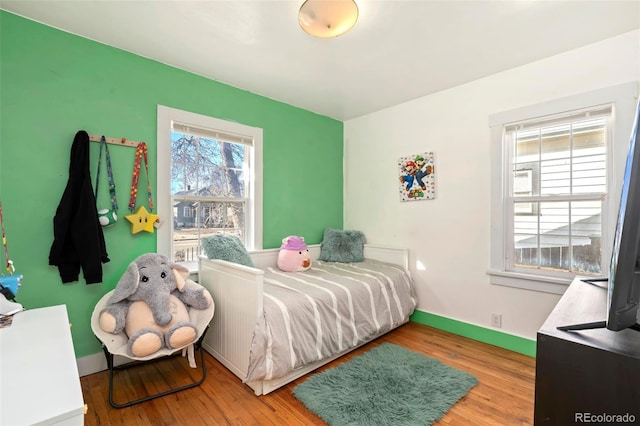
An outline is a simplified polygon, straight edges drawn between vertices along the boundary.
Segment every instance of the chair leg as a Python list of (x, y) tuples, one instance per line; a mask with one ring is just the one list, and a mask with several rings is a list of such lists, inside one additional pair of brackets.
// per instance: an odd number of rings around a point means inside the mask
[(113, 397), (114, 385), (114, 372), (117, 370), (122, 370), (137, 366), (145, 365), (151, 362), (174, 357), (179, 353), (147, 361), (136, 361), (117, 366), (114, 365), (114, 355), (108, 352), (108, 349), (103, 344), (103, 350), (107, 359), (107, 364), (109, 371), (109, 402), (112, 407), (117, 408), (123, 408), (181, 391), (195, 387), (203, 383), (206, 377), (206, 369), (204, 355), (204, 350), (201, 343), (204, 334), (194, 345), (200, 353), (201, 375), (200, 379), (187, 385), (169, 389), (169, 390), (146, 396), (141, 398), (121, 403), (116, 402)]

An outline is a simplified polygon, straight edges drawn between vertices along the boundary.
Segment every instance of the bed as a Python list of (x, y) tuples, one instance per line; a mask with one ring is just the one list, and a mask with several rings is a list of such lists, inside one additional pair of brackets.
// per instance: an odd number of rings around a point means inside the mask
[(309, 249), (313, 262), (312, 268), (303, 272), (282, 272), (276, 266), (279, 249), (262, 250), (250, 253), (255, 268), (217, 259), (199, 258), (199, 283), (210, 291), (216, 303), (216, 314), (203, 341), (204, 349), (253, 389), (256, 395), (267, 394), (405, 323), (416, 307), (416, 299), (412, 281), (408, 271), (408, 252), (404, 249), (364, 245), (365, 262), (347, 263), (325, 262), (318, 260), (321, 245), (310, 245)]

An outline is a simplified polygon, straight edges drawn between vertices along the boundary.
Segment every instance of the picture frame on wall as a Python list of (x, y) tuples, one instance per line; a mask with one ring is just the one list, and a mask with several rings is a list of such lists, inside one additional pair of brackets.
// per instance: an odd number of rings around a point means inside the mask
[(398, 161), (399, 183), (399, 191), (400, 201), (413, 201), (434, 199), (436, 196), (436, 179), (435, 156), (434, 152), (422, 152), (416, 154), (400, 157)]

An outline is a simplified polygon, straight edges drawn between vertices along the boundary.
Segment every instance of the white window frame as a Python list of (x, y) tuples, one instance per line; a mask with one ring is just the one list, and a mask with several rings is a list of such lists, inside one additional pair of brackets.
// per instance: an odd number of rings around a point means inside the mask
[(510, 124), (608, 104), (612, 105), (613, 114), (611, 136), (607, 142), (607, 193), (604, 197), (602, 211), (602, 236), (603, 276), (607, 274), (612, 242), (610, 236), (614, 235), (616, 214), (619, 207), (619, 200), (625, 163), (638, 95), (638, 82), (630, 82), (585, 93), (491, 115), (489, 119), (491, 135), (491, 245), (489, 275), (490, 283), (494, 284), (557, 294), (562, 294), (576, 275), (569, 273), (547, 273), (543, 269), (532, 272), (515, 272), (510, 269), (509, 262), (512, 230), (507, 229), (507, 217), (513, 213), (506, 201), (508, 197), (511, 173), (510, 147), (504, 145), (504, 128)]
[[(533, 171), (529, 169), (526, 170), (516, 171), (514, 179), (514, 186), (513, 190), (515, 196), (517, 192), (523, 195), (531, 195), (533, 190)], [(533, 213), (533, 203), (526, 203), (526, 207), (522, 207), (516, 211), (514, 207), (514, 213)], [(524, 181), (524, 188), (515, 188), (516, 184), (522, 182), (520, 181)], [(516, 182), (517, 179), (519, 182)]]
[[(263, 156), (263, 130), (259, 128), (160, 105), (157, 106), (157, 210), (161, 223), (157, 231), (157, 252), (172, 258), (173, 248), (173, 210), (170, 193), (171, 183), (170, 171), (171, 159), (171, 132), (174, 122), (196, 128), (215, 129), (223, 133), (241, 135), (253, 141), (249, 161), (253, 166), (249, 174), (249, 190), (246, 208), (247, 215), (245, 224), (246, 230), (246, 250), (262, 250), (263, 213), (262, 209), (263, 203), (262, 168)], [(197, 264), (190, 262), (184, 262), (185, 266), (192, 272), (197, 271)]]

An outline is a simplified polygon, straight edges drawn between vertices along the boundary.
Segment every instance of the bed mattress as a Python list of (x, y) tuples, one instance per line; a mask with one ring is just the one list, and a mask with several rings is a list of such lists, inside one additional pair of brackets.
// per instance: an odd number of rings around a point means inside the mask
[(264, 302), (263, 311), (259, 316), (252, 340), (249, 367), (245, 382), (276, 379), (302, 366), (335, 355), (384, 333), (402, 324), (415, 309), (416, 301), (413, 283), (408, 273), (400, 266), (372, 260), (350, 264), (318, 261), (305, 272), (283, 272), (276, 268), (267, 268), (264, 277)]

